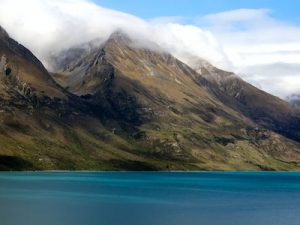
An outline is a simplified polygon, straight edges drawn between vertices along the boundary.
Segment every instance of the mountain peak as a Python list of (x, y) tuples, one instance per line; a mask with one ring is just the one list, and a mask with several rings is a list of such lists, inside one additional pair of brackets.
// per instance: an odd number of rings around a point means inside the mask
[(120, 30), (117, 30), (111, 34), (108, 40), (108, 42), (113, 41), (124, 43), (126, 43), (127, 44), (132, 42), (132, 41), (128, 34), (122, 30), (118, 29)]
[[(7, 148), (3, 153), (26, 159), (36, 168), (45, 169), (138, 169), (142, 170), (151, 169), (163, 170), (168, 169), (197, 169), (232, 170), (243, 169), (247, 170), (262, 169), (274, 170), (299, 169), (300, 157), (300, 112), (279, 99), (269, 95), (242, 81), (221, 78), (231, 75), (202, 61), (198, 62), (201, 70), (197, 72), (171, 55), (166, 53), (157, 46), (157, 51), (150, 37), (141, 37), (134, 33), (129, 33), (118, 30), (112, 34), (110, 38), (81, 45), (65, 53), (63, 57), (57, 58), (63, 69), (52, 76), (66, 89), (64, 91), (54, 82), (37, 58), (26, 48), (9, 37), (1, 27), (0, 51), (1, 63), (3, 69), (0, 78), (0, 127), (1, 133), (0, 140)], [(210, 82), (205, 75), (219, 78), (221, 82)], [(284, 134), (286, 138), (277, 134)]]
[(57, 88), (57, 86), (48, 72), (43, 65), (35, 55), (29, 50), (27, 48), (10, 37), (6, 31), (0, 26), (0, 58), (3, 58), (2, 65), (5, 64), (9, 70), (11, 79), (16, 79), (18, 84), (27, 85), (33, 90), (35, 90), (35, 94), (40, 95), (49, 94), (49, 96), (59, 97), (63, 97), (64, 95), (60, 88)]
[(10, 37), (4, 28), (0, 25), (0, 44), (4, 46), (8, 49), (16, 54), (21, 57), (22, 57), (28, 61), (33, 64), (37, 67), (45, 74), (47, 74), (48, 73), (44, 66), (34, 54), (24, 46), (16, 41)]

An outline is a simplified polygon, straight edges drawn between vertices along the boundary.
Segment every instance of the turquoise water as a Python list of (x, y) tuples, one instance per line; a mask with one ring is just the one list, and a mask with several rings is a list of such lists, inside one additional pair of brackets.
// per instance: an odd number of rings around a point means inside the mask
[(13, 173), (0, 173), (0, 225), (7, 225), (300, 225), (300, 173), (246, 172), (211, 172), (174, 173), (136, 172), (128, 173), (116, 172), (108, 173), (38, 172)]

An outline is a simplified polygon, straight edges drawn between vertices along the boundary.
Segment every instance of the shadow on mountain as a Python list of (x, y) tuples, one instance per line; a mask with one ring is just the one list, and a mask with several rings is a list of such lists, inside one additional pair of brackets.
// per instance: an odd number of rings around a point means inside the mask
[(0, 156), (0, 171), (14, 170), (15, 171), (29, 170), (33, 170), (36, 169), (31, 162), (28, 161), (16, 156)]
[(131, 171), (155, 171), (158, 169), (153, 166), (145, 162), (138, 161), (134, 161), (116, 160), (110, 160), (109, 163), (111, 165), (115, 168), (117, 169)]

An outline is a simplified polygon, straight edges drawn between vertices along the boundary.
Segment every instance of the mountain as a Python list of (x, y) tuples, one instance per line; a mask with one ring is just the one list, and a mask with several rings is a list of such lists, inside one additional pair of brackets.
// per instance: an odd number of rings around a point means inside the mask
[[(0, 170), (53, 169), (118, 170), (199, 170), (298, 170), (300, 165), (300, 155), (298, 110), (291, 106), (287, 106), (278, 99), (253, 87), (231, 73), (217, 69), (208, 63), (201, 63), (201, 68), (193, 69), (157, 47), (153, 50), (143, 48), (122, 32), (116, 32), (106, 41), (95, 41), (62, 52), (53, 59), (54, 73), (49, 74), (40, 61), (27, 49), (14, 41), (0, 26)], [(289, 124), (290, 115), (294, 120), (294, 124)]]
[[(25, 95), (31, 95), (42, 96), (45, 94), (52, 97), (64, 97), (65, 95), (61, 89), (57, 85), (39, 60), (27, 49), (9, 37), (5, 30), (0, 27), (0, 46), (1, 56), (0, 67), (1, 71), (5, 76), (7, 78), (17, 85), (16, 89), (20, 92)], [(6, 88), (2, 85), (0, 92), (7, 92)]]
[[(197, 68), (198, 72), (165, 52), (143, 48), (125, 34), (118, 32), (112, 35), (106, 43), (92, 49), (82, 50), (81, 56), (72, 57), (72, 52), (77, 52), (76, 47), (62, 53), (58, 58), (68, 58), (53, 75), (55, 80), (73, 94), (84, 99), (92, 105), (95, 113), (100, 112), (103, 121), (115, 121), (119, 127), (113, 131), (130, 136), (142, 155), (170, 161), (190, 163), (196, 168), (209, 169), (282, 169), (298, 167), (299, 158), (298, 127), (285, 121), (289, 120), (290, 112), (299, 121), (297, 110), (277, 98), (259, 90), (248, 84), (233, 74), (207, 65)], [(283, 127), (277, 128), (273, 121), (280, 123)], [(289, 132), (289, 125), (296, 133)], [(270, 113), (270, 116), (264, 115)]]
[[(230, 106), (252, 120), (256, 123), (265, 128), (271, 130), (296, 141), (300, 142), (300, 110), (292, 106), (285, 101), (279, 98), (262, 91), (248, 83), (244, 81), (233, 73), (218, 69), (207, 63), (201, 62), (194, 68), (202, 79), (202, 77), (210, 81), (210, 90), (218, 97), (220, 101), (225, 102)], [(227, 97), (231, 97), (229, 101), (224, 98), (224, 93)]]
[(298, 107), (299, 109), (300, 107), (300, 95), (298, 94), (293, 94), (289, 96), (286, 98), (286, 101), (293, 105), (294, 106)]
[(0, 170), (73, 169), (109, 170), (116, 169), (126, 169), (130, 170), (139, 169), (156, 169), (156, 166), (148, 165), (149, 160), (128, 151), (127, 149), (133, 149), (132, 145), (122, 137), (113, 134), (112, 130), (105, 127), (97, 116), (92, 113), (92, 108), (82, 99), (71, 94), (66, 91), (54, 81), (42, 64), (30, 51), (9, 37), (4, 29), (0, 27), (0, 144)]

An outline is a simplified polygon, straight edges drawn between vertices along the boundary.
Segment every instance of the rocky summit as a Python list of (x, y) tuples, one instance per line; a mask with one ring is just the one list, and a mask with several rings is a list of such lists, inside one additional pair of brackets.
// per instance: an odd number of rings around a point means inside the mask
[(142, 47), (122, 32), (116, 32), (105, 42), (94, 41), (63, 51), (52, 57), (54, 71), (48, 72), (39, 60), (27, 49), (14, 40), (1, 28), (0, 37), (0, 170), (35, 170), (54, 169), (77, 170), (300, 170), (300, 110), (286, 102), (262, 91), (247, 83), (233, 73), (221, 70), (200, 59), (194, 59), (194, 66), (189, 66), (156, 47), (156, 50)]

